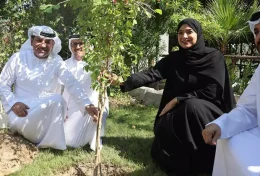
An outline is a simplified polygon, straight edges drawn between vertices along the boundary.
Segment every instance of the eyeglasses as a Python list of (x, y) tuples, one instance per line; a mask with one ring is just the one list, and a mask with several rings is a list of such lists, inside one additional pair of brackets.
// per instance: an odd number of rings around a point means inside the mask
[(71, 45), (73, 47), (77, 47), (79, 44), (80, 47), (84, 45), (84, 43), (82, 42), (72, 42)]
[(259, 11), (257, 12), (256, 12), (251, 16), (250, 21), (256, 21), (260, 19), (260, 11)]

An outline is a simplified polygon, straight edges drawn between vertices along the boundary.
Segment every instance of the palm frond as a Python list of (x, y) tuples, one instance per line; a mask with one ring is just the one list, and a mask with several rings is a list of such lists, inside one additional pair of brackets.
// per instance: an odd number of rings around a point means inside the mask
[(217, 23), (220, 27), (220, 36), (215, 36), (215, 40), (225, 45), (229, 42), (234, 39), (244, 38), (249, 35), (248, 34), (249, 30), (247, 21), (248, 21), (250, 17), (255, 11), (259, 11), (260, 7), (258, 2), (259, 1), (255, 0), (251, 6), (246, 6), (246, 4), (241, 0), (210, 0), (205, 11), (205, 13)]

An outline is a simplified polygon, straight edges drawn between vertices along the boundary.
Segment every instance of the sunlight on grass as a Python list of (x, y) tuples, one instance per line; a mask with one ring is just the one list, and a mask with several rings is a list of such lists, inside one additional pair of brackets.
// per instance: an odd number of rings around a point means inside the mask
[[(157, 109), (153, 107), (149, 107), (138, 104), (131, 104), (128, 96), (121, 96), (113, 99), (110, 104), (110, 114), (107, 120), (106, 129), (106, 134), (103, 139), (102, 160), (105, 163), (114, 164), (123, 169), (131, 175), (142, 176), (160, 176), (164, 175), (152, 162), (150, 155), (150, 149), (153, 138), (153, 124)], [(19, 176), (37, 176), (35, 175), (44, 176), (55, 175), (55, 171), (63, 169), (80, 162), (93, 162), (94, 158), (94, 153), (89, 149), (89, 145), (79, 149), (69, 149), (64, 152), (50, 149), (40, 150), (39, 154), (32, 164), (24, 166), (22, 170), (12, 175)]]

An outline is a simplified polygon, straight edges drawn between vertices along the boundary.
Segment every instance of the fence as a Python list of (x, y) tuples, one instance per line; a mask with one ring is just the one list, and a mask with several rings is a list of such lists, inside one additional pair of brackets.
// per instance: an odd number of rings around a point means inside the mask
[(225, 57), (229, 72), (230, 80), (235, 94), (240, 95), (242, 94), (244, 90), (247, 86), (255, 70), (258, 66), (260, 62), (260, 56), (250, 56), (232, 55), (225, 55)]

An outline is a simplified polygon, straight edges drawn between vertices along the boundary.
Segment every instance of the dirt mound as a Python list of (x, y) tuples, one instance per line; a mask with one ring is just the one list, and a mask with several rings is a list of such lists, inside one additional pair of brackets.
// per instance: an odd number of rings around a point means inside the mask
[[(110, 97), (109, 99), (109, 103), (110, 107), (115, 108), (120, 107), (118, 106), (123, 106), (136, 105), (138, 102), (139, 101), (134, 98), (128, 95), (124, 95), (126, 96), (118, 97)], [(138, 104), (142, 106), (144, 105)]]
[(19, 169), (21, 165), (30, 163), (37, 154), (38, 150), (35, 145), (32, 144), (19, 135), (15, 135), (10, 133), (0, 131), (0, 155), (1, 153), (0, 162), (0, 176), (7, 175), (16, 171), (19, 170)]
[[(65, 169), (62, 171), (60, 171), (54, 175), (61, 176), (91, 176), (93, 175), (93, 171), (94, 165), (93, 163), (82, 163), (75, 165), (69, 168)], [(126, 176), (128, 175), (127, 172), (120, 168), (114, 165), (104, 164), (102, 164), (102, 175), (107, 176)]]

